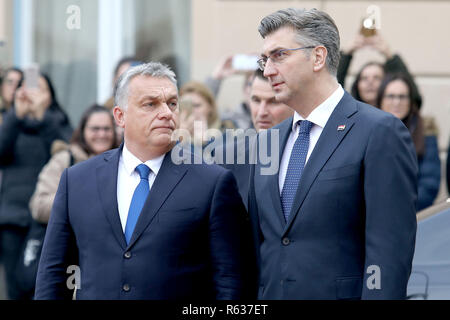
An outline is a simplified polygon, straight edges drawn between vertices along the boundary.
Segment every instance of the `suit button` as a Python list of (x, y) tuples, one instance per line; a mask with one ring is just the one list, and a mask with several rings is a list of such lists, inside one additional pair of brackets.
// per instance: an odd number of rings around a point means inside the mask
[(129, 292), (130, 290), (130, 286), (128, 284), (124, 284), (126, 285), (123, 285), (123, 289), (125, 292)]
[(290, 243), (290, 239), (286, 237), (287, 238), (283, 238), (282, 240), (282, 244), (286, 246), (288, 246)]
[(132, 255), (131, 256), (131, 252), (126, 252), (124, 255), (125, 258), (130, 259)]

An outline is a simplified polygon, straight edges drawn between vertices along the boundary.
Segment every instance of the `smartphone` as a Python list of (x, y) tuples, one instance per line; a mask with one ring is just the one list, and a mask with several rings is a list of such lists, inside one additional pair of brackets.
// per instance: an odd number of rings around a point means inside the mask
[(260, 57), (253, 55), (240, 54), (236, 54), (235, 56), (234, 54), (232, 61), (232, 65), (233, 69), (238, 70), (246, 71), (250, 71), (258, 69), (258, 64), (257, 62)]
[(374, 19), (369, 17), (368, 18), (362, 19), (361, 30), (361, 34), (366, 37), (374, 36), (376, 33), (376, 24)]
[(24, 78), (25, 84), (27, 88), (38, 88), (39, 72), (39, 65), (36, 63), (32, 63), (31, 65), (24, 69)]

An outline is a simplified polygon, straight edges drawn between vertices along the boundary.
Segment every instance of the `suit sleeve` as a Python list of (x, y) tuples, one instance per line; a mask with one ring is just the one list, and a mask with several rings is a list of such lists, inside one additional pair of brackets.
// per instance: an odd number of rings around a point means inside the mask
[(75, 262), (71, 259), (76, 255), (73, 251), (75, 247), (75, 238), (69, 222), (68, 211), (68, 193), (67, 191), (68, 169), (64, 169), (55, 198), (48, 225), (44, 242), (37, 275), (35, 298), (37, 300), (53, 300), (64, 299), (70, 297), (70, 293), (66, 285), (69, 274), (66, 273), (68, 266)]
[(368, 144), (364, 161), (364, 193), (366, 210), (365, 233), (365, 267), (362, 299), (406, 299), (406, 289), (411, 270), (412, 261), (414, 253), (416, 229), (417, 175), (417, 162), (413, 144), (409, 132), (401, 121), (390, 115), (377, 125), (372, 131)]
[(256, 263), (253, 252), (250, 226), (248, 216), (237, 189), (235, 180), (232, 173), (227, 170), (222, 173), (217, 182), (212, 201), (210, 217), (209, 234), (213, 271), (213, 278), (216, 295), (217, 300), (253, 299), (256, 285)]

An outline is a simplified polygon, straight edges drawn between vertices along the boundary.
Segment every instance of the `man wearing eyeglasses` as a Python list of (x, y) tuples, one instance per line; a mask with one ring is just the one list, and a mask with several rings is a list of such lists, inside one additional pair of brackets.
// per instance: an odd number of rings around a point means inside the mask
[(259, 133), (259, 142), (265, 134), (268, 142), (277, 129), (280, 143), (269, 147), (279, 149), (280, 163), (278, 175), (262, 175), (264, 164), (256, 163), (250, 175), (249, 210), (253, 224), (259, 264), (259, 299), (404, 299), (414, 251), (416, 227), (417, 163), (410, 135), (403, 123), (389, 114), (354, 99), (337, 83), (336, 74), (339, 58), (339, 32), (330, 15), (315, 9), (303, 10), (289, 8), (272, 13), (261, 21), (259, 31), (264, 40), (263, 48), (259, 65), (272, 86), (277, 101), (285, 103), (295, 111), (293, 116), (275, 127)]

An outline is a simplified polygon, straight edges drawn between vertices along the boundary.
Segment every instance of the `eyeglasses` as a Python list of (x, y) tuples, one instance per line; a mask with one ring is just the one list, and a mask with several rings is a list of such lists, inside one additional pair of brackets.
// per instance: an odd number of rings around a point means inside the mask
[(95, 126), (91, 126), (86, 128), (94, 133), (97, 133), (101, 131), (103, 131), (107, 133), (114, 131), (112, 127), (108, 127), (104, 126), (106, 127)]
[(307, 49), (311, 49), (316, 47), (314, 46), (305, 46), (307, 47), (302, 47), (290, 49), (281, 49), (276, 51), (272, 53), (267, 57), (266, 56), (260, 57), (262, 58), (257, 61), (260, 71), (264, 71), (266, 64), (269, 58), (273, 63), (277, 64), (281, 62), (287, 55), (287, 53), (285, 52)]
[(19, 81), (17, 80), (9, 79), (5, 79), (4, 82), (5, 85), (12, 86), (16, 87), (18, 85)]
[(399, 99), (401, 101), (405, 101), (409, 100), (409, 96), (405, 94), (401, 94), (397, 95), (393, 94), (388, 94), (384, 95), (384, 98), (388, 100), (392, 100)]

